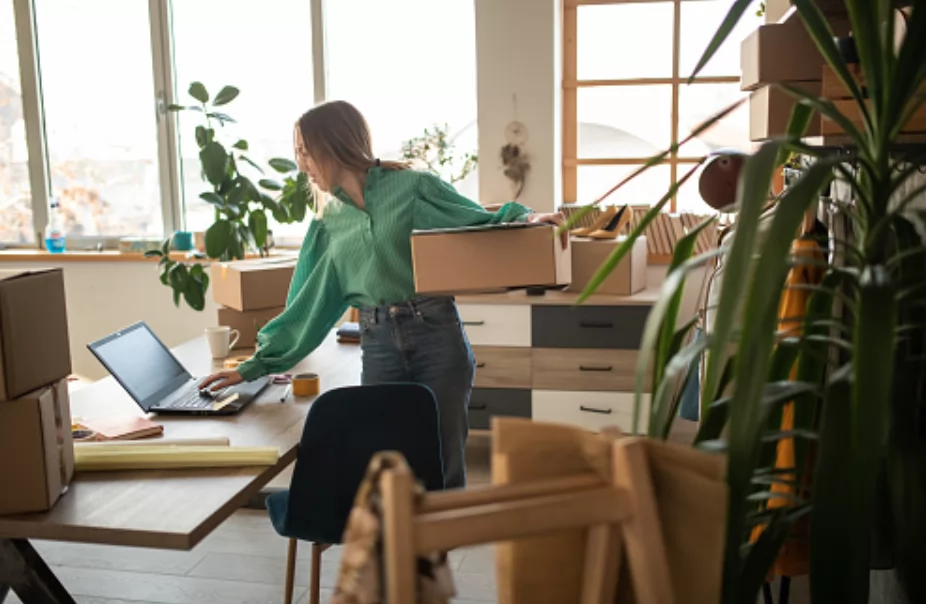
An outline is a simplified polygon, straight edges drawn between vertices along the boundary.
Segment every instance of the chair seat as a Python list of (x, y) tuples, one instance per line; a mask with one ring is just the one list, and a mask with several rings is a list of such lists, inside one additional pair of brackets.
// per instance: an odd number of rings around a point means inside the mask
[(332, 545), (341, 543), (342, 536), (339, 527), (323, 527), (317, 531), (307, 527), (294, 526), (289, 522), (288, 509), (290, 501), (290, 490), (286, 489), (270, 494), (266, 499), (266, 507), (273, 527), (278, 534), (287, 538), (294, 538), (302, 541)]

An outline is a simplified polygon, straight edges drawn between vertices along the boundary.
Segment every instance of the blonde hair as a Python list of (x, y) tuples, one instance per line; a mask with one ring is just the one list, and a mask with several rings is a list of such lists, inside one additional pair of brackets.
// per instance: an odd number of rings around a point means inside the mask
[[(377, 165), (387, 170), (405, 170), (410, 168), (408, 163), (396, 161), (378, 160), (374, 155), (369, 127), (361, 112), (348, 102), (338, 100), (321, 103), (303, 114), (297, 122), (296, 126), (301, 136), (305, 150), (320, 169), (325, 171), (324, 176), (328, 179), (335, 170), (344, 170), (363, 173)], [(326, 196), (316, 189), (316, 198), (319, 203), (319, 212), (323, 209)], [(297, 145), (296, 154), (300, 153)]]

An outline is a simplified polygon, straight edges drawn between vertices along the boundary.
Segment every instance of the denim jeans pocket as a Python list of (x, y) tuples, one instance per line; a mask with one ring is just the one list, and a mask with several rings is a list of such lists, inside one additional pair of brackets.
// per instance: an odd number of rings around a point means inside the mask
[(441, 327), (455, 327), (460, 325), (460, 319), (455, 305), (451, 302), (448, 302), (423, 308), (418, 311), (418, 319), (424, 324), (430, 327), (440, 328)]

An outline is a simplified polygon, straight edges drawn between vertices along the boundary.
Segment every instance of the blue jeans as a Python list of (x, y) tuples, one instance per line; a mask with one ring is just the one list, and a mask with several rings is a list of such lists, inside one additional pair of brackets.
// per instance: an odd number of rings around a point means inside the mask
[(362, 356), (362, 384), (412, 382), (427, 385), (436, 396), (439, 411), (445, 483), (447, 488), (461, 488), (465, 486), (465, 448), (468, 431), (468, 406), (473, 384), (475, 363), (471, 348), (465, 334), (453, 299), (448, 297), (420, 297), (393, 306), (364, 307), (359, 310)]

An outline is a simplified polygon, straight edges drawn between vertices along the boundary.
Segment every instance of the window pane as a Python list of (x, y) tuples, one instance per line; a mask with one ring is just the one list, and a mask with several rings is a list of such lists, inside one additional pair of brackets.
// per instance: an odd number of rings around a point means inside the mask
[(0, 214), (3, 218), (0, 222), (0, 242), (21, 244), (34, 242), (35, 236), (33, 231), (28, 163), (20, 83), (17, 45), (12, 2), (5, 2), (0, 8)]
[[(663, 197), (670, 187), (670, 169), (666, 164), (652, 167), (616, 191), (601, 203), (608, 205), (653, 205)], [(578, 203), (585, 204), (592, 202), (632, 173), (640, 166), (579, 166), (577, 176)]]
[[(403, 143), (434, 125), (446, 126), (459, 156), (477, 149), (477, 121), (474, 5), (472, 0), (395, 0), (338, 0), (326, 4), (325, 16), (328, 82), (327, 97), (352, 102), (365, 116), (371, 129), (375, 153), (384, 158), (398, 157)], [(467, 179), (454, 184), (461, 193), (475, 198), (477, 191), (477, 175), (471, 174)]]
[(669, 148), (671, 132), (671, 85), (649, 85), (642, 86), (597, 87), (581, 88), (577, 91), (578, 143), (578, 158), (647, 158)]
[(647, 3), (593, 6), (579, 6), (577, 14), (577, 76), (579, 80), (672, 77), (673, 27), (673, 2), (647, 2)]
[[(276, 157), (293, 158), (293, 127), (299, 116), (314, 105), (310, 1), (306, 0), (270, 0), (262, 4), (211, 0), (187, 0), (173, 3), (173, 25), (177, 98), (179, 103), (193, 103), (187, 92), (191, 81), (201, 81), (213, 97), (225, 84), (240, 88), (240, 95), (224, 108), (237, 122), (225, 126), (218, 135), (228, 149), (241, 137), (250, 143), (246, 155), (267, 170), (267, 160)], [(179, 121), (179, 131), (186, 223), (189, 230), (203, 230), (214, 222), (213, 207), (199, 199), (199, 194), (212, 188), (200, 175), (201, 166), (194, 134), (196, 125), (200, 124), (201, 114), (183, 112)], [(304, 235), (309, 221), (281, 226), (268, 216), (275, 238)], [(255, 180), (261, 176), (244, 162), (238, 162), (242, 173)], [(244, 40), (244, 46), (232, 48)]]
[[(677, 205), (676, 208), (678, 212), (687, 212), (702, 215), (711, 215), (717, 212), (705, 203), (699, 192), (699, 180), (704, 168), (703, 166), (698, 166), (694, 174), (679, 188), (676, 200)], [(677, 173), (680, 180), (692, 168), (693, 164), (679, 164)]]
[[(683, 1), (681, 11), (680, 62), (680, 74), (684, 77), (690, 76), (711, 40), (733, 4), (732, 0), (699, 0), (697, 1)], [(749, 7), (719, 50), (698, 76), (738, 76), (740, 72), (740, 42), (764, 22), (764, 18), (755, 16), (755, 7)]]
[(112, 236), (133, 235), (160, 236), (163, 232), (158, 162), (157, 133), (148, 8), (145, 0), (35, 0), (36, 24), (41, 68), (47, 143), (53, 194), (59, 198), (67, 236)]
[[(740, 91), (738, 84), (693, 84), (681, 86), (679, 92), (679, 136), (681, 140), (687, 136), (702, 122), (749, 94)], [(680, 157), (699, 157), (721, 148), (732, 148), (744, 151), (752, 150), (753, 145), (749, 140), (749, 116), (748, 103), (744, 103), (718, 123), (682, 147), (679, 153)]]

